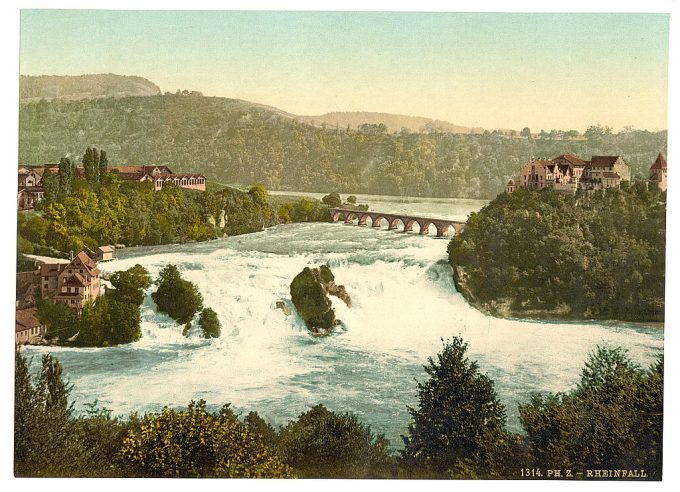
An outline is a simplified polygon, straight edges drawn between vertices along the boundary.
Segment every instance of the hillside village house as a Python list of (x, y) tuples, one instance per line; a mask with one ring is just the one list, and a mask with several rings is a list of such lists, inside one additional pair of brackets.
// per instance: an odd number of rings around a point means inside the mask
[(97, 267), (97, 263), (82, 250), (68, 263), (46, 263), (41, 265), (40, 272), (40, 285), (43, 298), (55, 302), (60, 302), (75, 310), (80, 311), (88, 300), (94, 301), (100, 293), (100, 271)]
[(36, 170), (23, 167), (19, 167), (18, 174), (18, 185), (17, 206), (19, 210), (29, 210), (34, 208), (35, 204), (43, 198), (42, 173), (36, 172)]
[(46, 333), (46, 326), (39, 321), (36, 307), (26, 308), (27, 309), (16, 310), (15, 321), (15, 344), (19, 345), (28, 344), (40, 343), (43, 339)]
[[(166, 185), (170, 183), (182, 188), (193, 189), (204, 192), (206, 188), (206, 177), (201, 174), (176, 174), (167, 166), (110, 166), (108, 170), (116, 172), (122, 181), (132, 181), (141, 182), (148, 181), (152, 183), (155, 191), (159, 191)], [(52, 165), (34, 167), (20, 166), (18, 170), (18, 183), (17, 206), (20, 211), (32, 210), (44, 195), (42, 180), (43, 172), (50, 172), (58, 176), (59, 170), (58, 166)], [(83, 168), (76, 168), (76, 174), (81, 177), (85, 174)]]

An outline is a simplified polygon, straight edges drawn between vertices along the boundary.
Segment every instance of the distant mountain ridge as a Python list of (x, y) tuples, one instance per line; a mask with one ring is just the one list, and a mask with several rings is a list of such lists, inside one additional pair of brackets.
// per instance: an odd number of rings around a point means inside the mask
[[(332, 112), (321, 115), (311, 116), (297, 116), (296, 120), (317, 126), (324, 125), (345, 128), (349, 125), (352, 130), (363, 124), (385, 124), (389, 133), (397, 132), (404, 128), (411, 132), (418, 133), (426, 133), (434, 131), (463, 134), (477, 134), (482, 133), (486, 130), (481, 127), (470, 127), (458, 125), (442, 120), (437, 120), (425, 117), (373, 112)], [(497, 129), (505, 133), (512, 131), (507, 129)]]
[(161, 91), (159, 87), (147, 79), (137, 76), (122, 76), (124, 75), (108, 74), (91, 74), (75, 76), (66, 76), (48, 75), (32, 76), (20, 75), (20, 98), (21, 102), (30, 101), (60, 99), (73, 100), (112, 97), (145, 96), (159, 95)]

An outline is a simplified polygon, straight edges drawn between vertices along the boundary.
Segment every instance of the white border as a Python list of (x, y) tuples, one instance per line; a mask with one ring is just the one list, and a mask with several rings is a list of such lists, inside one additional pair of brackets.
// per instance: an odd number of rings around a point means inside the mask
[(660, 483), (639, 485), (634, 482), (532, 482), (514, 481), (492, 482), (333, 481), (273, 481), (269, 480), (224, 482), (215, 479), (189, 483), (184, 480), (94, 480), (89, 479), (63, 480), (12, 479), (13, 369), (13, 334), (10, 340), (10, 326), (14, 313), (15, 199), (14, 171), (18, 157), (17, 135), (18, 127), (19, 8), (57, 8), (153, 10), (202, 10), (206, 9), (245, 10), (459, 11), (472, 12), (671, 12), (671, 27), (669, 79), (669, 130), (668, 155), (671, 167), (669, 181), (671, 189), (677, 190), (680, 185), (680, 175), (674, 171), (678, 162), (675, 157), (680, 151), (677, 135), (680, 128), (677, 109), (680, 105), (677, 88), (680, 84), (678, 57), (680, 50), (677, 17), (680, 13), (680, 6), (671, 0), (628, 1), (624, 0), (573, 0), (569, 2), (477, 0), (465, 0), (450, 2), (427, 0), (412, 1), (358, 0), (315, 2), (304, 0), (288, 0), (277, 2), (269, 0), (227, 1), (194, 0), (190, 2), (175, 0), (154, 1), (148, 0), (89, 1), (77, 0), (12, 0), (3, 2), (0, 8), (2, 74), (2, 113), (0, 137), (4, 151), (4, 170), (9, 171), (2, 183), (0, 210), (12, 211), (0, 215), (5, 238), (1, 245), (0, 314), (3, 321), (0, 363), (2, 378), (2, 401), (0, 417), (0, 478), (4, 490), (56, 489), (61, 490), (130, 490), (163, 488), (171, 491), (196, 487), (213, 490), (234, 487), (239, 489), (260, 490), (275, 488), (285, 490), (314, 490), (318, 488), (337, 490), (348, 488), (383, 488), (393, 490), (410, 490), (424, 488), (434, 490), (502, 488), (512, 490), (535, 490), (580, 487), (587, 489), (632, 488), (677, 489), (679, 483), (675, 464), (679, 462), (677, 449), (680, 438), (677, 420), (679, 406), (677, 396), (679, 327), (678, 276), (680, 264), (673, 253), (680, 251), (678, 236), (678, 192), (669, 193), (667, 235), (667, 310), (665, 343), (666, 381), (664, 481)]

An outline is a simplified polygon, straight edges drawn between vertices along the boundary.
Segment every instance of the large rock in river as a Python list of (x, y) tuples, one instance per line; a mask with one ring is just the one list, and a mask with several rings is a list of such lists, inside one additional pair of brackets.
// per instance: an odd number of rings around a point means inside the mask
[(343, 300), (351, 308), (351, 300), (344, 287), (335, 284), (334, 276), (328, 266), (322, 265), (321, 267), (311, 269), (307, 267), (293, 279), (290, 288), (292, 301), (298, 313), (312, 333), (318, 335), (324, 335), (330, 333), (334, 327), (341, 323), (336, 318), (331, 302), (328, 296), (333, 295)]

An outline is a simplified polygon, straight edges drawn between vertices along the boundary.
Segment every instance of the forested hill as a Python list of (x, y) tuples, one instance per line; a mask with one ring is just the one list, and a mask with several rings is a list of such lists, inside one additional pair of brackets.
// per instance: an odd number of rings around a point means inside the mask
[(320, 128), (296, 121), (284, 113), (259, 105), (238, 100), (196, 95), (168, 94), (152, 96), (65, 101), (59, 100), (22, 103), (20, 110), (20, 163), (24, 165), (58, 162), (60, 157), (82, 155), (82, 149), (91, 146), (106, 148), (111, 164), (166, 164), (177, 170), (204, 173), (209, 179), (225, 183), (263, 184), (269, 188), (324, 192), (337, 191), (357, 193), (450, 197), (491, 198), (503, 189), (509, 178), (516, 176), (521, 165), (534, 156), (554, 156), (569, 152), (588, 158), (594, 154), (621, 154), (632, 167), (634, 175), (645, 176), (658, 153), (666, 151), (666, 132), (635, 131), (610, 135), (598, 128), (591, 130), (587, 140), (520, 139), (491, 133), (468, 135), (445, 133), (389, 133), (378, 125), (365, 125), (359, 130)]
[(89, 75), (71, 76), (43, 75), (39, 76), (20, 76), (20, 100), (25, 101), (60, 98), (73, 100), (106, 97), (145, 96), (160, 94), (160, 88), (147, 79), (136, 76), (125, 76), (113, 74), (87, 74)]
[(397, 132), (405, 128), (412, 132), (429, 132), (436, 131), (454, 133), (484, 133), (484, 128), (478, 127), (472, 128), (453, 124), (447, 121), (437, 120), (423, 117), (373, 112), (332, 112), (314, 116), (296, 116), (297, 120), (317, 126), (323, 125), (344, 128), (348, 127), (355, 129), (364, 124), (385, 124), (387, 132)]

